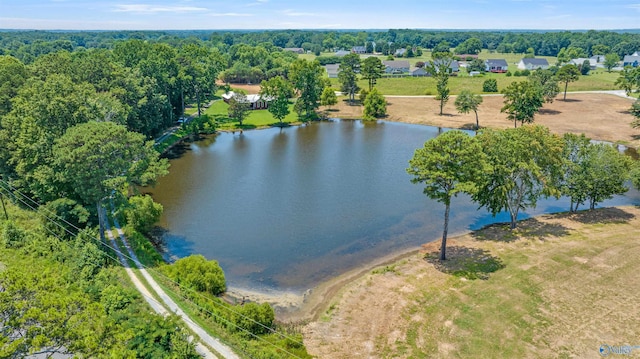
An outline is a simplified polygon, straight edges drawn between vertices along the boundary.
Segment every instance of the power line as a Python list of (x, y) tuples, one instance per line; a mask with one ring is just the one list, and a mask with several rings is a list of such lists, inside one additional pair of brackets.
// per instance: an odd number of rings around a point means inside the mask
[[(23, 193), (1, 178), (0, 183), (8, 186), (10, 190), (6, 189), (4, 186), (0, 187), (6, 191), (11, 193), (15, 199), (19, 201), (71, 235), (73, 236), (84, 234), (81, 229), (66, 220)], [(261, 323), (211, 299), (192, 289), (184, 286), (160, 272), (152, 268), (147, 267), (138, 261), (143, 269), (151, 271), (184, 290), (189, 291), (222, 309), (226, 310), (260, 326), (267, 330), (271, 333), (290, 340), (297, 344), (304, 345), (301, 342), (283, 333), (281, 333)], [(275, 348), (279, 349), (296, 358), (300, 358), (299, 357), (272, 343), (254, 334), (248, 330), (237, 325), (199, 305), (183, 295), (176, 293), (182, 299), (190, 302), (197, 307), (207, 313), (215, 317), (230, 323), (241, 330), (260, 340), (264, 341)], [(67, 228), (34, 208), (33, 205), (36, 205), (43, 209), (78, 231), (76, 235)], [(95, 238), (90, 237), (90, 239), (98, 241), (101, 245), (113, 250), (117, 253), (130, 260), (136, 262), (134, 258), (125, 253), (118, 248), (112, 248), (105, 243)], [(32, 206), (16, 196), (14, 192), (29, 200), (33, 204)], [(105, 253), (107, 257), (119, 263), (118, 259)], [(46, 229), (59, 239), (61, 239), (58, 235), (49, 229)], [(117, 219), (113, 218), (114, 221), (117, 225)], [(113, 211), (113, 203), (110, 204)], [(158, 301), (152, 298), (154, 302)]]

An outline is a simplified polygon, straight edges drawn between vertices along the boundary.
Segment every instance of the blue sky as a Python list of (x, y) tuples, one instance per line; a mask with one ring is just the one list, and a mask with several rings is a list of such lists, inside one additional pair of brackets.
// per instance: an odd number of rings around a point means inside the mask
[(458, 29), (623, 29), (640, 28), (640, 0), (449, 0), (445, 1), (413, 0), (326, 0), (318, 1), (288, 0), (158, 0), (154, 1), (134, 0), (91, 1), (73, 0), (0, 0), (0, 28), (23, 29), (93, 29), (97, 30), (198, 29), (376, 29), (399, 28)]

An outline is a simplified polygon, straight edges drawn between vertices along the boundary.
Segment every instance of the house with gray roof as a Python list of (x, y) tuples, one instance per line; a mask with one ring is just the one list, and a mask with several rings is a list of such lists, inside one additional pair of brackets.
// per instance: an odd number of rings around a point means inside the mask
[(449, 70), (449, 74), (456, 75), (459, 71), (460, 65), (459, 67), (459, 62), (456, 60), (440, 59), (438, 59), (432, 62), (434, 66), (436, 71), (439, 71), (439, 67), (449, 62), (450, 61), (449, 65), (448, 66)]
[(343, 50), (340, 50), (336, 51), (334, 55), (340, 57), (342, 57), (351, 53), (350, 51)]
[(633, 67), (637, 67), (640, 66), (640, 54), (639, 56), (637, 51), (636, 53), (632, 55), (628, 55), (624, 56), (623, 63), (623, 67), (629, 66)]
[(337, 78), (338, 76), (339, 68), (339, 64), (328, 64), (324, 66), (327, 72), (329, 78)]
[(401, 60), (396, 60), (392, 61), (384, 61), (382, 62), (385, 67), (385, 73), (390, 74), (399, 74), (408, 73), (410, 69), (410, 66), (409, 61)]
[(569, 64), (572, 64), (579, 67), (583, 65), (585, 61), (589, 61), (590, 67), (591, 70), (595, 70), (598, 63), (596, 59), (590, 58), (577, 58), (569, 61)]
[(504, 59), (488, 59), (486, 60), (485, 61), (485, 71), (495, 73), (504, 73), (508, 71), (508, 64), (506, 60)]
[(352, 53), (361, 54), (365, 54), (366, 52), (366, 47), (364, 46), (353, 46), (351, 50)]
[(401, 57), (405, 55), (407, 50), (404, 48), (400, 48), (395, 51), (394, 56), (399, 57)]
[(427, 76), (429, 75), (427, 71), (423, 68), (419, 67), (414, 67), (412, 68), (411, 68), (409, 72), (410, 72), (411, 76), (418, 77)]
[(288, 51), (293, 52), (299, 54), (304, 54), (305, 52), (303, 48), (284, 48), (283, 51)]
[(549, 68), (549, 64), (547, 60), (543, 58), (523, 58), (517, 65), (518, 69), (523, 70), (528, 70), (547, 69)]

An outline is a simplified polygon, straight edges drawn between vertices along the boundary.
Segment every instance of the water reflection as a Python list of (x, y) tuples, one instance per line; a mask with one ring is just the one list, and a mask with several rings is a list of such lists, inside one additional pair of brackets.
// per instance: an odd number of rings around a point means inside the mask
[[(172, 160), (171, 173), (160, 181), (152, 191), (155, 199), (164, 205), (165, 210), (160, 225), (167, 229), (165, 237), (169, 250), (177, 256), (199, 253), (221, 262), (231, 286), (264, 289), (305, 290), (328, 278), (368, 261), (439, 238), (442, 228), (443, 206), (423, 196), (421, 186), (411, 184), (405, 169), (415, 149), (445, 129), (433, 127), (387, 122), (336, 121), (313, 123), (304, 126), (218, 134), (184, 147), (180, 158)], [(478, 228), (494, 221), (508, 221), (508, 216), (493, 218), (462, 195), (452, 202), (450, 229), (452, 234)], [(540, 201), (537, 209), (523, 214), (521, 218), (549, 211), (563, 211), (569, 208), (568, 200)], [(634, 190), (625, 197), (619, 196), (604, 205), (640, 203), (640, 195)]]

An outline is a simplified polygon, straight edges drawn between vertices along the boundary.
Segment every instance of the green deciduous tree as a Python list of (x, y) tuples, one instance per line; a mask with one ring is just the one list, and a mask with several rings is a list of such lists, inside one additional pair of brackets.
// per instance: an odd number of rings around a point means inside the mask
[(611, 145), (600, 143), (592, 143), (583, 135), (565, 134), (563, 156), (566, 162), (563, 169), (562, 194), (571, 199), (570, 211), (577, 211), (579, 206), (588, 200), (590, 209), (594, 209), (596, 205), (606, 199), (610, 199), (616, 194), (623, 194), (628, 190), (624, 183), (629, 177), (632, 161), (629, 157), (621, 153)]
[(17, 95), (19, 89), (26, 81), (29, 76), (26, 67), (16, 58), (9, 56), (0, 56), (0, 117), (11, 111), (11, 99)]
[(282, 124), (283, 119), (290, 113), (289, 106), (289, 99), (293, 97), (293, 88), (291, 84), (281, 76), (277, 76), (267, 80), (262, 80), (260, 94), (265, 99), (269, 101), (268, 111)]
[(634, 87), (640, 87), (640, 67), (635, 69), (627, 65), (620, 73), (618, 78), (614, 84), (618, 86), (623, 89), (624, 89), (626, 94), (629, 95), (633, 92)]
[(349, 96), (349, 99), (352, 104), (355, 100), (355, 95), (360, 89), (357, 82), (357, 76), (360, 71), (361, 64), (360, 59), (358, 54), (353, 53), (344, 56), (339, 66), (338, 79), (341, 85), (341, 91)]
[(319, 106), (320, 97), (325, 86), (325, 81), (323, 78), (325, 71), (323, 67), (316, 61), (311, 62), (303, 59), (299, 59), (291, 64), (289, 78), (298, 92), (300, 97), (297, 99), (295, 107), (297, 112), (300, 114), (304, 113), (307, 118), (313, 115)]
[(385, 68), (380, 58), (374, 56), (370, 56), (363, 61), (361, 69), (361, 74), (362, 78), (368, 80), (369, 90), (370, 90), (376, 85), (377, 79), (381, 78), (385, 71)]
[(325, 87), (321, 95), (320, 103), (322, 106), (326, 106), (330, 108), (332, 106), (337, 104), (337, 97), (333, 88), (329, 87)]
[[(255, 335), (271, 333), (275, 317), (274, 309), (267, 303), (258, 304), (256, 303), (250, 302), (243, 305), (235, 307), (232, 319), (235, 324), (241, 328), (250, 332)], [(243, 334), (247, 333), (241, 332)]]
[(545, 102), (551, 103), (556, 97), (560, 91), (558, 81), (551, 70), (545, 69), (540, 69), (532, 72), (529, 76), (529, 81), (536, 85), (541, 92), (544, 98)]
[(495, 79), (488, 79), (483, 82), (483, 92), (498, 92), (497, 80)]
[(561, 67), (556, 74), (556, 76), (559, 82), (564, 82), (565, 86), (564, 91), (564, 95), (563, 100), (567, 101), (566, 100), (566, 95), (569, 82), (573, 82), (578, 80), (580, 75), (580, 71), (577, 66), (572, 64), (568, 64)]
[(631, 107), (629, 111), (636, 119), (631, 124), (633, 128), (640, 128), (640, 99), (634, 102)]
[(374, 87), (366, 96), (364, 101), (363, 120), (373, 120), (377, 118), (382, 117), (386, 115), (386, 100), (384, 96)]
[(228, 113), (228, 118), (238, 121), (239, 125), (242, 126), (244, 121), (251, 111), (249, 102), (246, 95), (239, 93), (235, 93), (233, 97), (229, 100)]
[(504, 95), (504, 105), (501, 109), (501, 112), (507, 112), (507, 119), (514, 121), (514, 127), (517, 127), (517, 121), (521, 121), (521, 124), (528, 123), (532, 123), (534, 120), (535, 113), (537, 113), (544, 102), (544, 98), (539, 88), (534, 84), (528, 81), (523, 81), (519, 82), (513, 82), (502, 91)]
[(153, 226), (160, 218), (163, 212), (163, 205), (154, 202), (151, 196), (147, 195), (139, 195), (137, 196), (133, 196), (128, 199), (129, 205), (126, 209), (127, 224), (132, 226), (139, 232), (143, 234), (149, 234)]
[(444, 105), (448, 102), (450, 91), (448, 86), (448, 82), (450, 74), (450, 66), (453, 60), (449, 57), (443, 55), (436, 60), (430, 62), (430, 65), (428, 71), (431, 75), (435, 77), (436, 81), (436, 86), (437, 94), (435, 98), (436, 100), (440, 101), (440, 111), (439, 115), (443, 115), (443, 111)]
[(446, 247), (451, 199), (459, 193), (476, 194), (478, 179), (483, 177), (488, 170), (486, 158), (479, 143), (475, 137), (471, 137), (463, 132), (455, 130), (446, 132), (425, 142), (424, 147), (417, 149), (409, 163), (410, 167), (406, 170), (412, 177), (411, 182), (416, 183), (421, 183), (425, 185), (423, 192), (428, 197), (444, 204), (445, 206), (443, 235), (440, 251), (440, 260), (446, 260)]
[(196, 291), (208, 293), (215, 295), (221, 295), (226, 289), (226, 282), (224, 274), (217, 261), (213, 260), (207, 261), (205, 257), (201, 255), (192, 255), (187, 257), (179, 259), (175, 263), (165, 266), (163, 270), (170, 278), (178, 283)]
[(492, 166), (492, 170), (481, 179), (478, 191), (472, 197), (481, 207), (485, 207), (494, 216), (503, 211), (508, 211), (510, 215), (511, 229), (516, 227), (519, 211), (535, 206), (539, 198), (551, 196), (559, 197), (559, 192), (560, 171), (563, 163), (562, 156), (563, 142), (561, 138), (549, 132), (548, 128), (541, 126), (523, 126), (515, 129), (499, 130), (483, 130), (477, 137)]
[(152, 184), (158, 177), (168, 173), (168, 163), (166, 159), (160, 159), (158, 152), (154, 150), (152, 141), (146, 142), (143, 135), (129, 131), (123, 126), (110, 122), (88, 122), (71, 128), (61, 137), (56, 140), (53, 150), (54, 167), (56, 172), (56, 179), (68, 193), (68, 197), (86, 205), (97, 204), (104, 198), (110, 195), (112, 191), (135, 185), (145, 185)]
[(603, 66), (607, 69), (607, 72), (611, 72), (612, 69), (617, 66), (620, 60), (619, 56), (615, 53), (609, 53), (604, 56)]
[(454, 104), (459, 113), (468, 113), (472, 111), (474, 112), (476, 119), (476, 129), (479, 129), (478, 108), (483, 100), (481, 96), (473, 93), (469, 90), (463, 90), (457, 97)]
[(179, 78), (183, 86), (184, 91), (195, 98), (198, 110), (198, 116), (201, 116), (201, 103), (205, 94), (215, 92), (216, 85), (215, 82), (219, 74), (222, 70), (225, 62), (221, 54), (217, 51), (206, 47), (191, 43), (185, 45), (179, 50), (178, 61), (180, 68)]

